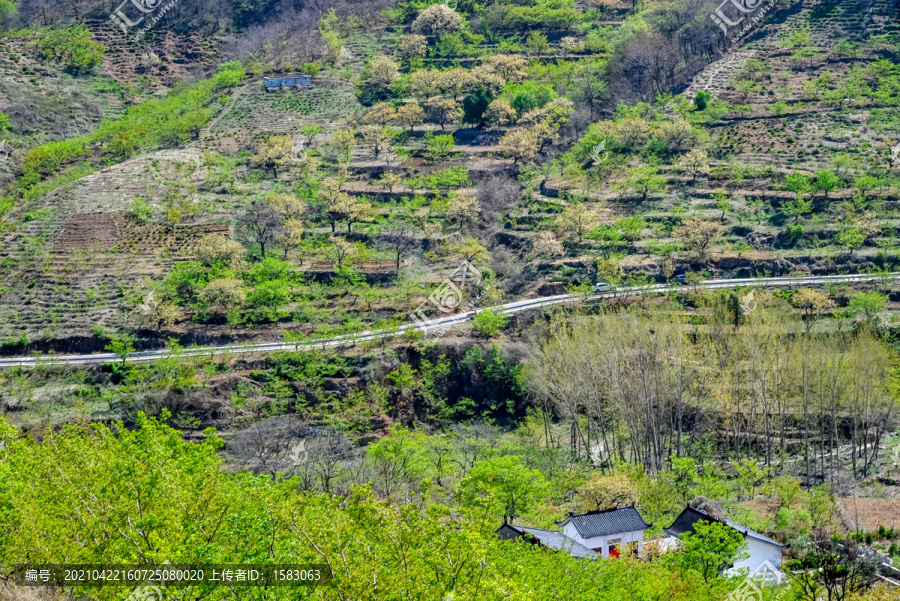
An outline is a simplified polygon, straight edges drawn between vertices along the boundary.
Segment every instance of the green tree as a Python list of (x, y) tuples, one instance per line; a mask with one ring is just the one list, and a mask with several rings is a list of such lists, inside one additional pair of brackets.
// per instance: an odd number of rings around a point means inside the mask
[(696, 93), (694, 100), (694, 104), (697, 111), (702, 111), (706, 109), (712, 97), (711, 93), (705, 90), (701, 90)]
[(826, 200), (828, 197), (828, 193), (838, 188), (842, 181), (835, 173), (829, 170), (820, 170), (816, 172), (814, 186), (816, 190), (824, 193)]
[[(381, 491), (388, 495), (394, 494), (424, 476), (428, 467), (427, 458), (427, 439), (424, 433), (418, 430), (413, 430), (400, 426), (395, 426), (389, 429), (388, 435), (369, 445), (366, 450), (366, 459), (371, 465), (375, 473), (375, 482)], [(402, 394), (411, 391), (415, 386), (415, 371), (405, 364), (389, 376)]]
[(463, 122), (473, 124), (483, 124), (485, 120), (484, 116), (487, 110), (494, 98), (494, 94), (489, 90), (481, 87), (464, 98), (463, 103)]
[(801, 195), (797, 195), (793, 200), (782, 203), (781, 209), (784, 216), (789, 218), (793, 218), (795, 223), (799, 220), (799, 217), (812, 211), (813, 207), (811, 199), (804, 199)]
[(854, 593), (862, 593), (867, 590), (878, 580), (879, 562), (878, 557), (865, 557), (855, 543), (847, 543), (841, 544), (818, 533), (812, 537), (805, 537), (797, 540), (792, 546), (794, 559), (785, 563), (784, 567), (789, 574), (797, 592), (797, 599), (804, 601), (815, 601), (819, 599), (840, 600), (850, 599)]
[(809, 177), (800, 173), (788, 174), (785, 180), (784, 189), (795, 193), (795, 195), (801, 196), (812, 191), (812, 185), (810, 184)]
[(538, 108), (542, 107), (557, 97), (556, 93), (551, 85), (532, 80), (528, 80), (522, 83), (512, 84), (507, 85), (503, 91), (503, 97), (507, 99), (520, 116), (528, 112)]
[(600, 225), (592, 230), (586, 237), (597, 242), (600, 250), (600, 254), (603, 259), (608, 259), (615, 253), (625, 244), (623, 235), (620, 229), (612, 225)]
[(533, 54), (540, 54), (548, 51), (550, 47), (549, 45), (547, 36), (539, 31), (532, 31), (526, 40), (525, 45)]
[(677, 557), (677, 561), (683, 571), (692, 570), (701, 573), (704, 582), (708, 583), (719, 575), (722, 571), (731, 567), (739, 559), (747, 556), (742, 552), (745, 546), (743, 535), (739, 532), (723, 523), (711, 521), (699, 521), (694, 524), (694, 532), (684, 534)]
[(847, 307), (847, 313), (852, 316), (862, 315), (866, 321), (871, 321), (874, 316), (884, 311), (889, 297), (875, 292), (868, 293), (864, 292), (857, 292), (850, 300)]
[(109, 344), (106, 345), (105, 350), (115, 354), (121, 359), (122, 365), (125, 364), (130, 354), (135, 352), (135, 348), (136, 338), (134, 334), (126, 332), (121, 332), (111, 336)]
[(676, 487), (682, 500), (688, 498), (692, 486), (699, 480), (698, 476), (696, 463), (694, 459), (689, 457), (678, 457), (673, 454), (670, 458), (671, 468), (675, 479)]
[(744, 496), (751, 500), (755, 497), (756, 489), (769, 475), (771, 468), (760, 468), (758, 464), (752, 459), (745, 459), (739, 462), (732, 460), (731, 463), (733, 467), (738, 474), (737, 480), (739, 497)]
[(629, 169), (628, 174), (624, 180), (614, 185), (612, 188), (620, 192), (632, 190), (639, 194), (642, 202), (646, 200), (649, 192), (664, 193), (668, 191), (668, 187), (666, 178), (658, 173), (658, 169), (653, 166), (647, 165)]
[(615, 227), (621, 231), (624, 238), (629, 241), (632, 242), (636, 240), (647, 226), (647, 221), (639, 215), (632, 215), (621, 218), (615, 223)]
[(862, 247), (865, 242), (866, 238), (865, 234), (861, 231), (859, 227), (850, 225), (844, 225), (835, 236), (836, 242), (847, 249), (851, 255), (855, 249)]
[(479, 311), (472, 320), (473, 327), (480, 333), (487, 337), (492, 337), (506, 326), (508, 321), (508, 315), (507, 317), (498, 306), (497, 308), (487, 308)]
[(428, 132), (425, 137), (426, 147), (426, 156), (434, 162), (442, 162), (446, 160), (452, 155), (455, 148), (455, 142), (452, 134), (440, 135), (434, 136), (432, 132)]
[(722, 189), (717, 189), (712, 196), (717, 208), (722, 211), (720, 218), (724, 223), (725, 219), (726, 213), (732, 209), (732, 204), (729, 196), (726, 190)]
[(249, 307), (257, 310), (258, 316), (275, 321), (278, 317), (278, 310), (291, 299), (291, 292), (289, 284), (283, 280), (276, 279), (263, 282), (258, 285), (247, 294), (247, 303)]
[(857, 191), (864, 197), (871, 191), (880, 188), (884, 185), (884, 180), (875, 176), (867, 175), (863, 175), (856, 178), (854, 182), (854, 185)]
[(531, 506), (546, 496), (547, 492), (546, 480), (538, 469), (530, 469), (522, 464), (521, 458), (508, 455), (483, 460), (476, 463), (461, 485), (465, 499), (469, 503), (484, 497), (492, 498), (496, 507), (501, 508), (506, 516), (514, 517), (528, 511)]

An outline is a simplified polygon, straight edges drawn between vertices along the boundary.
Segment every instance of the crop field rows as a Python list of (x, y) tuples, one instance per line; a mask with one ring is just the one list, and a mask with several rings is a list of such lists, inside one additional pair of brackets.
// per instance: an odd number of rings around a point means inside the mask
[[(874, 149), (883, 137), (894, 129), (881, 126), (869, 106), (855, 107), (852, 98), (840, 103), (823, 102), (818, 92), (813, 94), (801, 86), (806, 81), (814, 81), (824, 74), (838, 80), (845, 76), (849, 68), (870, 63), (879, 57), (859, 53), (854, 57), (835, 54), (832, 49), (840, 39), (854, 40), (864, 34), (878, 34), (890, 12), (890, 3), (881, 0), (844, 3), (808, 2), (781, 23), (767, 25), (769, 36), (749, 42), (747, 49), (730, 54), (729, 58), (746, 52), (766, 67), (762, 73), (745, 68), (719, 70), (714, 63), (706, 71), (723, 73), (719, 78), (702, 73), (700, 77), (701, 84), (692, 84), (692, 89), (702, 87), (734, 104), (748, 107), (736, 118), (727, 118), (718, 126), (723, 135), (722, 147), (735, 153), (735, 158), (746, 164), (771, 165), (781, 169), (798, 168), (809, 172), (830, 168), (834, 153), (844, 152), (864, 161), (876, 160)], [(811, 50), (824, 56), (826, 60), (796, 59), (785, 41), (798, 32), (805, 32), (812, 41)], [(743, 78), (755, 79), (760, 89), (750, 92), (737, 92), (735, 82)], [(773, 108), (776, 100), (786, 100), (781, 116)]]
[(761, 39), (748, 42), (748, 48), (769, 51), (773, 51), (779, 48), (780, 41), (794, 32), (803, 29), (808, 29), (809, 34), (815, 45), (821, 48), (830, 48), (840, 39), (858, 40), (864, 36), (875, 35), (883, 29), (885, 20), (890, 13), (891, 0), (851, 0), (847, 2), (836, 2), (832, 0), (815, 0), (811, 2), (804, 2), (800, 10), (792, 11), (783, 23), (767, 25), (768, 31), (778, 35), (769, 35)]
[[(227, 219), (242, 201), (240, 195), (197, 192), (195, 202), (207, 210), (188, 223), (173, 226), (159, 223), (140, 224), (129, 215), (135, 198), (143, 197), (160, 211), (164, 183), (181, 177), (194, 178), (187, 171), (207, 172), (199, 166), (202, 156), (198, 150), (165, 151), (124, 162), (62, 187), (20, 210), (15, 216), (21, 221), (15, 232), (6, 234), (2, 240), (16, 277), (25, 277), (29, 283), (25, 288), (12, 288), (3, 292), (0, 307), (0, 338), (8, 343), (19, 338), (24, 331), (31, 340), (39, 337), (50, 338), (60, 334), (59, 317), (67, 314), (65, 336), (90, 336), (94, 326), (116, 329), (127, 325), (136, 298), (124, 299), (125, 291), (143, 288), (169, 271), (176, 261), (194, 256), (197, 243), (207, 233), (231, 231)], [(92, 199), (88, 207), (84, 202), (85, 198)]]
[(95, 326), (114, 330), (132, 325), (129, 319), (133, 304), (125, 300), (125, 294), (166, 269), (166, 262), (124, 256), (94, 255), (87, 253), (84, 260), (77, 265), (77, 258), (60, 256), (51, 259), (49, 268), (43, 272), (35, 272), (28, 286), (24, 289), (7, 292), (0, 307), (0, 339), (6, 344), (20, 341), (24, 332), (28, 340), (42, 339), (51, 340), (55, 337), (91, 336)]

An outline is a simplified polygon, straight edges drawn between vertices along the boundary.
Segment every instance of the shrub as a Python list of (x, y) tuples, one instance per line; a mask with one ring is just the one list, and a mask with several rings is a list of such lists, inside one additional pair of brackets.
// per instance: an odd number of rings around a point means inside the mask
[(796, 224), (798, 225), (787, 225), (785, 235), (787, 240), (790, 245), (794, 245), (802, 236), (804, 232), (804, 229), (802, 225)]
[(44, 60), (54, 60), (62, 63), (68, 71), (77, 74), (88, 73), (101, 64), (106, 50), (103, 44), (92, 39), (90, 31), (80, 24), (71, 27), (45, 30), (30, 33), (33, 40), (31, 45), (37, 49), (38, 57)]
[(703, 90), (697, 91), (694, 101), (694, 103), (697, 108), (697, 110), (702, 111), (706, 109), (709, 102), (712, 98), (710, 92)]
[(552, 87), (548, 84), (544, 84), (533, 81), (525, 81), (527, 82), (508, 84), (503, 91), (503, 97), (507, 99), (520, 116), (530, 111), (542, 107), (556, 98), (556, 94)]
[(508, 321), (508, 316), (504, 315), (501, 308), (497, 307), (493, 307), (479, 311), (472, 321), (474, 328), (484, 336), (491, 337), (507, 326)]

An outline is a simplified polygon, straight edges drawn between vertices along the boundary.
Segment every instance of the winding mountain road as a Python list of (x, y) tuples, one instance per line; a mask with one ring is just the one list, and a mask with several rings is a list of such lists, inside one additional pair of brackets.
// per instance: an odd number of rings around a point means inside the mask
[[(393, 337), (409, 329), (420, 330), (427, 335), (435, 330), (442, 330), (471, 320), (475, 312), (453, 314), (432, 320), (403, 325), (391, 330), (369, 330), (311, 342), (307, 340), (300, 343), (276, 342), (188, 348), (183, 351), (182, 356), (193, 356), (243, 354), (278, 351), (294, 351), (345, 345), (385, 337)], [(859, 274), (834, 276), (762, 278), (706, 280), (697, 285), (709, 289), (798, 287), (812, 285), (857, 283), (881, 280), (900, 280), (900, 273), (891, 273), (884, 275)], [(111, 353), (97, 353), (81, 355), (45, 355), (37, 357), (20, 357), (0, 358), (0, 369), (17, 366), (27, 367), (52, 364), (83, 365), (108, 363), (122, 360), (118, 355)], [(565, 294), (509, 303), (499, 306), (503, 313), (508, 314), (569, 302), (579, 297)], [(642, 294), (667, 292), (686, 288), (683, 284), (658, 284), (641, 287), (625, 287), (609, 292), (588, 296), (587, 301)], [(135, 362), (157, 360), (170, 356), (169, 351), (164, 349), (129, 353), (127, 360)]]

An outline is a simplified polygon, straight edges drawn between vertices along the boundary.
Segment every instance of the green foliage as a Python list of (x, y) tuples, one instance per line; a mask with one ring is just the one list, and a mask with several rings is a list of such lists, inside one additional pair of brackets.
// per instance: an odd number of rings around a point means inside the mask
[(315, 77), (321, 72), (322, 68), (322, 64), (318, 61), (312, 61), (314, 62), (305, 63), (300, 67), (300, 71), (305, 74), (309, 75), (311, 77)]
[(858, 226), (844, 225), (835, 236), (835, 241), (842, 246), (844, 246), (852, 254), (853, 250), (859, 248), (865, 243), (866, 237)]
[(102, 123), (96, 131), (88, 136), (65, 141), (53, 142), (35, 148), (26, 155), (22, 167), (22, 183), (32, 183), (34, 176), (45, 177), (73, 159), (87, 155), (89, 151), (87, 147), (97, 144), (109, 144), (115, 136), (127, 134), (133, 136), (135, 148), (149, 148), (157, 145), (174, 146), (188, 141), (197, 135), (202, 127), (214, 113), (215, 109), (208, 106), (213, 103), (219, 89), (238, 84), (245, 76), (239, 62), (226, 63), (217, 75), (192, 87), (183, 89), (164, 98), (150, 100), (138, 106), (130, 107), (121, 119)]
[(21, 176), (14, 185), (12, 195), (0, 200), (0, 216), (12, 206), (13, 199), (21, 198), (31, 199), (69, 181), (85, 176), (93, 170), (91, 163), (79, 163), (56, 177), (50, 177), (79, 159), (92, 154), (92, 147), (99, 146), (108, 150), (120, 160), (127, 158), (122, 152), (122, 142), (127, 139), (129, 148), (133, 150), (164, 146), (176, 146), (187, 142), (197, 136), (218, 108), (217, 100), (220, 90), (243, 80), (247, 76), (238, 61), (224, 64), (218, 74), (191, 87), (180, 88), (163, 98), (149, 100), (138, 106), (129, 107), (124, 116), (114, 121), (104, 121), (92, 134), (69, 140), (48, 143), (34, 148), (26, 154), (21, 167)]
[[(613, 225), (600, 225), (589, 233), (586, 238), (596, 241), (599, 245), (601, 255), (603, 259), (610, 259), (612, 255), (618, 252), (620, 248), (626, 245), (624, 236), (619, 228)], [(610, 284), (615, 282), (606, 282)]]
[(574, 8), (574, 2), (570, 0), (538, 0), (534, 2), (496, 3), (491, 5), (484, 9), (480, 24), (483, 30), (492, 32), (527, 31), (538, 28), (547, 27), (554, 29), (570, 29), (585, 19), (586, 15), (581, 11)]
[(701, 90), (696, 93), (694, 100), (694, 104), (698, 111), (702, 111), (706, 110), (709, 102), (712, 98), (712, 96), (710, 92), (703, 90)]
[(785, 236), (788, 244), (792, 246), (797, 243), (804, 234), (804, 230), (803, 226), (799, 224), (793, 225), (788, 224), (786, 227)]
[[(382, 490), (389, 494), (400, 490), (421, 479), (427, 469), (426, 436), (422, 432), (397, 426), (390, 429), (389, 435), (369, 445), (366, 450), (366, 459), (371, 464), (376, 476), (376, 482)], [(413, 381), (411, 370), (408, 365), (404, 365), (393, 376), (396, 386), (403, 388), (411, 386)]]
[(77, 74), (88, 73), (101, 64), (106, 50), (103, 44), (92, 39), (90, 31), (80, 24), (65, 28), (59, 28), (30, 30), (24, 30), (25, 35), (31, 39), (31, 44), (36, 48), (38, 56), (43, 60), (50, 60), (62, 63), (68, 71)]
[(415, 186), (422, 185), (434, 191), (456, 189), (466, 187), (470, 185), (469, 171), (465, 167), (459, 166), (455, 166), (450, 168), (430, 173), (421, 180), (415, 180), (411, 183)]
[(814, 185), (815, 189), (824, 193), (827, 197), (828, 193), (837, 189), (842, 184), (842, 180), (834, 172), (827, 170), (816, 171)]
[(812, 190), (812, 186), (807, 175), (799, 173), (793, 173), (786, 176), (784, 188), (798, 195), (809, 193)]
[(143, 197), (138, 196), (133, 199), (130, 214), (138, 224), (145, 224), (149, 222), (153, 213), (153, 206)]
[(813, 208), (812, 199), (804, 198), (798, 194), (796, 198), (793, 200), (782, 203), (781, 209), (784, 216), (790, 218), (794, 218), (796, 220), (803, 215), (811, 212)]
[(848, 314), (853, 316), (862, 315), (866, 320), (870, 320), (876, 315), (884, 310), (887, 303), (888, 297), (877, 292), (865, 293), (867, 292), (857, 292), (850, 300), (847, 307)]
[(131, 333), (118, 333), (111, 335), (109, 344), (104, 348), (108, 351), (117, 355), (121, 359), (123, 366), (129, 355), (135, 351), (136, 336)]
[(0, 21), (5, 21), (12, 17), (17, 12), (19, 7), (19, 3), (12, 0), (0, 0)]
[(504, 314), (500, 308), (487, 308), (478, 312), (472, 320), (473, 327), (481, 334), (488, 337), (492, 337), (504, 328), (508, 321), (508, 316)]
[(500, 96), (507, 100), (520, 116), (534, 109), (542, 107), (558, 96), (550, 85), (531, 80), (528, 80), (522, 83), (515, 83), (507, 84), (503, 89)]
[(670, 458), (671, 468), (679, 495), (680, 499), (684, 499), (688, 497), (691, 487), (698, 482), (698, 475), (696, 463), (694, 459), (689, 457), (678, 457), (673, 454)]
[(463, 123), (470, 123), (479, 124), (483, 123), (483, 116), (489, 105), (494, 99), (494, 95), (490, 90), (484, 89), (479, 89), (465, 97), (463, 101)]
[(632, 215), (621, 218), (615, 223), (615, 227), (621, 232), (623, 237), (628, 241), (632, 241), (636, 240), (647, 226), (647, 221), (639, 215)]
[(739, 462), (732, 460), (731, 462), (732, 466), (738, 474), (737, 482), (739, 487), (737, 491), (739, 498), (742, 496), (752, 500), (755, 496), (757, 488), (770, 474), (771, 468), (761, 469), (753, 459), (745, 459)]
[(426, 156), (433, 161), (437, 162), (441, 162), (449, 158), (452, 154), (455, 148), (455, 142), (452, 134), (434, 135), (433, 132), (427, 132), (425, 137), (426, 147)]
[(650, 192), (665, 193), (668, 189), (667, 181), (665, 177), (661, 175), (656, 167), (649, 165), (629, 169), (627, 176), (621, 181), (613, 185), (613, 189), (622, 192), (631, 190), (639, 194), (642, 202), (646, 200)]
[[(617, 601), (664, 598), (670, 601), (724, 598), (724, 591), (712, 598), (696, 573), (680, 574), (664, 562), (631, 560), (586, 562), (535, 545), (500, 541), (493, 532), (500, 523), (485, 516), (485, 509), (513, 500), (518, 508), (547, 496), (538, 474), (514, 457), (485, 460), (474, 472), (464, 489), (473, 504), (453, 501), (452, 507), (433, 500), (434, 481), (397, 490), (398, 504), (378, 500), (368, 486), (353, 486), (335, 496), (305, 491), (302, 477), (286, 474), (276, 479), (226, 471), (218, 454), (224, 443), (210, 428), (195, 438), (201, 442), (184, 442), (180, 432), (161, 423), (173, 416), (164, 411), (159, 421), (139, 414), (137, 428), (131, 431), (119, 423), (46, 429), (42, 444), (31, 437), (19, 438), (15, 429), (0, 417), (0, 480), (5, 484), (0, 490), (0, 563), (11, 566), (26, 557), (39, 564), (65, 559), (77, 563), (236, 563), (311, 563), (334, 575), (334, 584), (319, 589), (337, 597), (385, 599), (476, 599), (494, 601), (510, 598), (510, 591), (525, 591), (516, 598), (586, 601), (602, 598)], [(376, 442), (368, 459), (380, 479), (379, 469), (409, 474), (438, 463), (443, 451), (411, 431), (396, 431), (403, 441)], [(124, 598), (121, 587), (74, 587), (72, 594), (107, 601)], [(232, 588), (204, 585), (191, 588), (191, 594), (215, 601), (235, 598)], [(266, 592), (267, 600), (297, 599), (298, 587), (277, 587)], [(491, 446), (473, 437), (472, 447), (487, 451)], [(167, 586), (166, 593), (180, 594), (179, 586)], [(79, 499), (78, 512), (70, 500)]]
[(736, 560), (747, 556), (741, 552), (745, 545), (743, 535), (736, 530), (720, 522), (706, 521), (699, 521), (694, 524), (694, 532), (685, 534), (682, 539), (677, 561), (682, 570), (698, 572), (707, 583), (715, 579), (720, 572), (732, 566)]
[(541, 501), (547, 494), (547, 485), (540, 471), (528, 468), (522, 464), (521, 458), (514, 456), (503, 456), (477, 462), (461, 486), (467, 502), (472, 505), (477, 497), (487, 497), (488, 503), (503, 511), (502, 515), (513, 517), (528, 512), (532, 505)]

